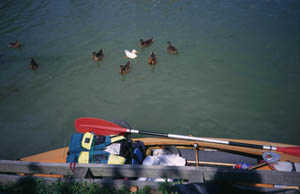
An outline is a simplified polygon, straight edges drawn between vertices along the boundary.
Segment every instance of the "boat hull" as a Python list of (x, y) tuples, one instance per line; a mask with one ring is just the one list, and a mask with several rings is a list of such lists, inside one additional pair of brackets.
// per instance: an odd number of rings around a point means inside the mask
[[(223, 145), (219, 144), (202, 142), (196, 141), (180, 140), (165, 138), (136, 138), (132, 140), (135, 141), (139, 140), (143, 141), (146, 147), (174, 146), (180, 147), (180, 146), (184, 149), (191, 149), (197, 143), (199, 150), (208, 149), (213, 149), (221, 151), (251, 156), (255, 158), (261, 156), (267, 150), (256, 149), (252, 148), (240, 147), (228, 145)], [(41, 162), (61, 163), (65, 163), (66, 161), (68, 151), (68, 147), (63, 147), (65, 148), (61, 148), (38, 154), (33, 155), (19, 159), (22, 161)], [(220, 140), (236, 141), (244, 143), (248, 143), (255, 144), (277, 146), (285, 147), (296, 146), (294, 145), (290, 145), (286, 144), (269, 142), (252, 140), (246, 140), (224, 139)], [(289, 155), (284, 153), (280, 153), (280, 161), (290, 161), (300, 163), (300, 157)], [(219, 138), (214, 138), (217, 139)]]

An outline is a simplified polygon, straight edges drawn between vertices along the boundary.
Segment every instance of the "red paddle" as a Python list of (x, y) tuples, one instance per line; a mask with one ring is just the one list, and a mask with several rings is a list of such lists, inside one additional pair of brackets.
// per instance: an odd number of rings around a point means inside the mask
[(246, 147), (260, 149), (271, 150), (281, 152), (292, 155), (300, 157), (300, 146), (290, 147), (279, 147), (263, 145), (251, 144), (246, 143), (236, 142), (221, 140), (217, 140), (206, 138), (197, 137), (180, 135), (172, 134), (160, 133), (148, 131), (144, 131), (132, 129), (127, 129), (111, 122), (102, 119), (92, 118), (79, 118), (75, 120), (75, 127), (78, 132), (83, 133), (88, 132), (92, 132), (98, 135), (114, 135), (119, 134), (130, 133), (150, 135), (166, 137), (176, 139), (188, 140), (199, 141), (214, 143), (230, 145), (235, 146)]
[(127, 133), (126, 128), (120, 127), (120, 126), (116, 124), (105, 120), (93, 118), (80, 118), (75, 120), (75, 127), (78, 132), (83, 133), (88, 132), (92, 132), (96, 134), (97, 135), (101, 135), (105, 136), (118, 134)]

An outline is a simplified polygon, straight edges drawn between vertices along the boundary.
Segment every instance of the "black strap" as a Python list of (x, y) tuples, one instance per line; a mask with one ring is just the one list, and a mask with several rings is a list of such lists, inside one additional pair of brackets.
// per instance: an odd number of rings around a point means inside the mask
[(295, 163), (293, 162), (291, 162), (292, 166), (292, 172), (296, 172), (296, 170)]

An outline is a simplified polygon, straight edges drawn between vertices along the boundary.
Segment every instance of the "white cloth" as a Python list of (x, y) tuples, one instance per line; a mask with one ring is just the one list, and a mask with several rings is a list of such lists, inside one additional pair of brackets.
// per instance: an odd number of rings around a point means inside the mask
[(115, 155), (119, 155), (120, 154), (121, 144), (119, 143), (114, 143), (109, 145), (103, 150), (105, 151)]
[(300, 163), (294, 163), (296, 170), (296, 172), (300, 172)]
[[(275, 163), (274, 164), (274, 168), (278, 171), (282, 171), (291, 172), (293, 170), (293, 166), (291, 162), (277, 162)], [(294, 164), (296, 171), (296, 172), (300, 172), (300, 163), (294, 163)]]
[[(144, 159), (143, 164), (144, 165), (153, 165), (170, 166), (185, 166), (186, 164), (186, 160), (183, 158), (177, 155), (173, 154), (170, 154), (166, 155), (162, 155), (148, 156)], [(156, 179), (154, 178), (140, 178), (137, 180), (141, 181), (145, 181), (160, 182), (165, 182), (165, 179), (161, 178)], [(172, 183), (172, 179), (168, 179), (167, 181)]]
[(154, 149), (152, 153), (152, 156), (166, 155), (173, 154), (171, 152), (165, 149)]

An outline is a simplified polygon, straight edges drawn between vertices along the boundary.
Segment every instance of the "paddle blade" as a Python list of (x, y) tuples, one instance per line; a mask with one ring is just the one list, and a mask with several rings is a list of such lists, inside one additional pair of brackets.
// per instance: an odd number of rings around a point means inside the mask
[(107, 136), (108, 135), (115, 135), (122, 134), (127, 132), (126, 128), (120, 127), (120, 126), (116, 124), (105, 120), (94, 118), (79, 118), (75, 120), (75, 127), (78, 132), (83, 133), (88, 132), (92, 132), (96, 134), (97, 135)]
[(299, 156), (300, 158), (300, 146), (295, 146), (297, 147), (277, 147), (277, 151), (285, 153), (291, 155)]

